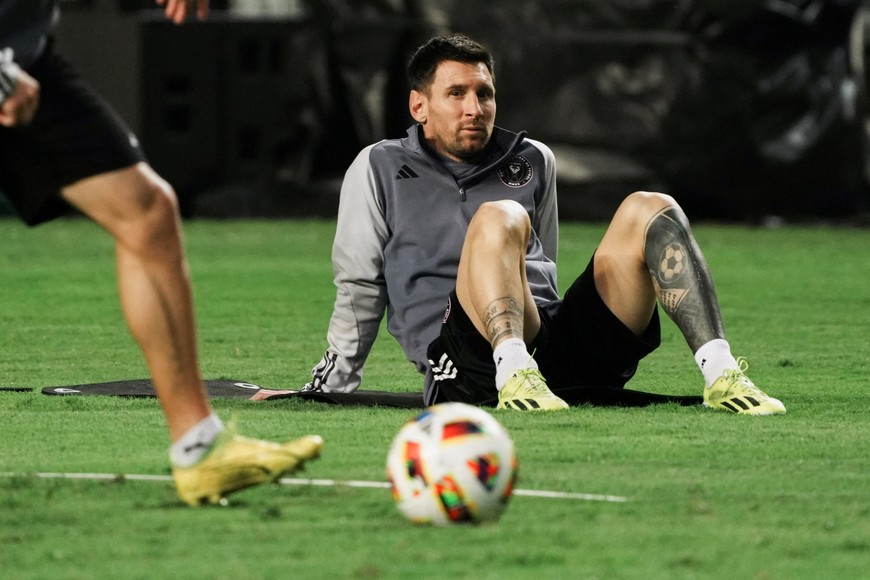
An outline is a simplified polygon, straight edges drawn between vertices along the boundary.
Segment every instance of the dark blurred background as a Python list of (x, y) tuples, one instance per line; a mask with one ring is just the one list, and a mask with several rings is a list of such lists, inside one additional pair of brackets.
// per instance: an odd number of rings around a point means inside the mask
[(176, 186), (186, 217), (334, 216), (342, 174), (360, 148), (379, 139), (402, 136), (410, 123), (404, 67), (409, 52), (437, 32), (463, 32), (486, 44), (496, 56), (497, 124), (548, 143), (557, 155), (561, 216), (573, 220), (607, 220), (626, 193), (650, 188), (674, 194), (692, 218), (777, 223), (782, 220), (866, 220), (868, 209), (868, 119), (865, 64), (868, 6), (864, 0), (463, 0), (213, 0), (210, 20), (177, 26), (165, 21), (151, 0), (67, 0), (57, 35), (59, 49), (116, 107), (140, 137), (155, 168)]

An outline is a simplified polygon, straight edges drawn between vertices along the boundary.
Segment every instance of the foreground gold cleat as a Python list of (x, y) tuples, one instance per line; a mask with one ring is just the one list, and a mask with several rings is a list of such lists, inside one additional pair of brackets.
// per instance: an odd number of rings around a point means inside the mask
[(704, 406), (720, 410), (749, 415), (769, 415), (786, 413), (786, 408), (780, 400), (769, 396), (759, 389), (745, 374), (748, 367), (746, 360), (741, 357), (737, 359), (739, 370), (727, 371), (709, 387), (704, 390)]
[(544, 378), (537, 369), (528, 368), (518, 370), (508, 380), (499, 393), (497, 409), (511, 409), (527, 411), (545, 410), (561, 410), (569, 407), (565, 401), (553, 394), (547, 386)]
[(220, 435), (210, 451), (202, 461), (188, 468), (173, 467), (172, 471), (179, 497), (187, 504), (194, 506), (204, 503), (215, 504), (226, 504), (225, 496), (236, 491), (267, 482), (276, 482), (282, 475), (301, 469), (305, 461), (314, 459), (319, 456), (323, 441), (320, 436), (310, 435), (281, 444), (243, 437), (230, 431), (226, 431)]

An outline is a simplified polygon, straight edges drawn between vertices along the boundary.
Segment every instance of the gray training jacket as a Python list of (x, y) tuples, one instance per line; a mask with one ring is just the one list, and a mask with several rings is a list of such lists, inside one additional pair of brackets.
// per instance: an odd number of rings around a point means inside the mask
[(558, 228), (555, 157), (544, 143), (495, 127), (486, 160), (477, 165), (453, 163), (438, 156), (422, 144), (422, 127), (414, 124), (403, 139), (384, 140), (363, 149), (347, 171), (341, 189), (337, 225), (332, 254), (336, 298), (327, 333), (328, 350), (312, 372), (312, 386), (327, 392), (352, 392), (360, 386), (364, 363), (375, 341), (383, 315), (387, 312), (387, 327), (420, 373), (428, 373), (427, 346), (438, 336), (449, 293), (454, 289), (460, 255), (469, 221), (483, 202), (507, 199), (518, 201), (529, 213), (534, 231), (527, 252), (527, 277), (536, 301), (542, 304), (558, 298), (555, 263), (558, 247)]

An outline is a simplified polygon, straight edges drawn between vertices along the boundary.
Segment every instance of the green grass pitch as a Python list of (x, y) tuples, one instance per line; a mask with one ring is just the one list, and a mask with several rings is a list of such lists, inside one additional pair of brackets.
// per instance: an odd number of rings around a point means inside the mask
[[(230, 507), (189, 509), (181, 504), (167, 481), (41, 479), (25, 476), (0, 478), (0, 576), (7, 578), (721, 578), (866, 578), (870, 556), (870, 427), (868, 369), (870, 362), (870, 229), (790, 226), (773, 230), (699, 223), (694, 231), (711, 265), (733, 350), (750, 359), (750, 377), (789, 407), (786, 416), (754, 418), (668, 405), (640, 409), (584, 408), (544, 415), (494, 412), (516, 441), (520, 465), (519, 488), (623, 496), (623, 503), (516, 496), (497, 525), (438, 529), (413, 527), (400, 517), (386, 489), (300, 485), (267, 486), (231, 496)], [(92, 224), (78, 220), (60, 221), (31, 231), (9, 219), (0, 221), (0, 385), (35, 388), (29, 393), (0, 392), (0, 471), (166, 475), (168, 440), (156, 401), (102, 397), (47, 397), (39, 387), (145, 377), (143, 362), (123, 324), (117, 302), (111, 239)], [(298, 388), (322, 353), (334, 293), (329, 259), (333, 221), (192, 221), (186, 224), (186, 240), (196, 300), (202, 368), (206, 377), (242, 379), (273, 388)], [(410, 413), (401, 410), (335, 407), (289, 400), (260, 403), (225, 399), (214, 402), (224, 420), (235, 416), (244, 434), (278, 440), (315, 432), (327, 440), (322, 458), (310, 465), (302, 477), (383, 482), (387, 445)], [(697, 395), (702, 381), (687, 347), (671, 323), (665, 320), (662, 348), (643, 361), (631, 388), (656, 392)], [(367, 365), (364, 388), (415, 392), (422, 382), (384, 331)], [(584, 266), (605, 226), (569, 223), (562, 227), (560, 269), (563, 290)]]

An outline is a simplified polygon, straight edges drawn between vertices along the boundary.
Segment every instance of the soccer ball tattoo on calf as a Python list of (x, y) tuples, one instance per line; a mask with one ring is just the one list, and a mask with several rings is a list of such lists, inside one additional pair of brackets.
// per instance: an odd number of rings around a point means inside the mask
[(644, 256), (658, 301), (667, 314), (683, 332), (689, 344), (695, 348), (721, 335), (723, 331), (713, 284), (702, 253), (691, 233), (685, 216), (678, 210), (671, 207), (660, 211), (649, 221), (645, 235)]

